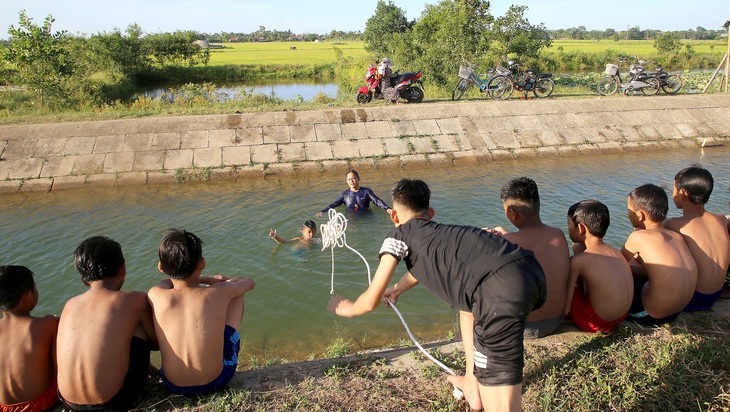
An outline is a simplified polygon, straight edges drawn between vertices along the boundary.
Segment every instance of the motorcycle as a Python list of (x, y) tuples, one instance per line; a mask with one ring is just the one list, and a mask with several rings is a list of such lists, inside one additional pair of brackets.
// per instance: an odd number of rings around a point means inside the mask
[(555, 85), (552, 79), (552, 73), (539, 73), (532, 69), (523, 70), (521, 65), (513, 61), (508, 61), (508, 67), (512, 81), (516, 90), (523, 92), (526, 99), (528, 93), (532, 92), (536, 98), (544, 98), (548, 97), (552, 94)]
[(663, 66), (657, 66), (653, 75), (658, 78), (660, 82), (660, 86), (663, 91), (668, 94), (674, 94), (678, 93), (684, 83), (680, 75), (676, 74), (670, 74), (664, 70)]
[[(424, 100), (423, 84), (421, 80), (422, 74), (419, 72), (409, 72), (401, 74), (396, 71), (395, 76), (391, 78), (391, 83), (398, 92), (400, 97), (405, 99), (410, 103), (420, 103)], [(366, 85), (358, 89), (356, 97), (358, 103), (363, 104), (371, 102), (374, 99), (384, 99), (383, 95), (380, 89), (380, 79), (377, 75), (377, 67), (370, 65), (366, 74)], [(415, 86), (420, 84), (420, 87)]]

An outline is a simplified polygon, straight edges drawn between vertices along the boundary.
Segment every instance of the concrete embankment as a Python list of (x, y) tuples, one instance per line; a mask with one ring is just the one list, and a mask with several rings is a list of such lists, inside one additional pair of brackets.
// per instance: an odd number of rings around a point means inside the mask
[(204, 179), (250, 179), (272, 174), (332, 172), (352, 167), (358, 169), (439, 165), (460, 165), (527, 157), (565, 156), (698, 147), (705, 138), (708, 144), (721, 144), (730, 137), (730, 94), (669, 96), (515, 101), (472, 101), (449, 103), (429, 103), (399, 106), (362, 107), (303, 112), (295, 111), (156, 118), (6, 126), (0, 127), (0, 193), (60, 190), (96, 185), (161, 184)]

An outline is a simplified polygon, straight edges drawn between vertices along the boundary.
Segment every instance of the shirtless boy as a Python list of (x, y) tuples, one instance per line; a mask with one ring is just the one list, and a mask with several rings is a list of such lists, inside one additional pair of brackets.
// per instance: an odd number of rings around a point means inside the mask
[(727, 219), (724, 215), (711, 213), (705, 210), (705, 205), (708, 201), (713, 190), (714, 180), (710, 172), (697, 165), (693, 165), (678, 172), (674, 179), (673, 200), (676, 207), (682, 210), (682, 216), (668, 219), (663, 223), (664, 227), (682, 235), (697, 265), (697, 282), (695, 292), (685, 311), (709, 310), (717, 299), (721, 296), (730, 260), (730, 238), (727, 227)]
[[(328, 310), (342, 317), (352, 317), (372, 311), (386, 298), (396, 304), (399, 295), (420, 283), (432, 293), (460, 311), (460, 321), (466, 361), (466, 376), (449, 376), (449, 381), (461, 390), (472, 409), (492, 411), (519, 411), (521, 407), (521, 389), (523, 365), (523, 335), (526, 318), (530, 311), (544, 304), (546, 283), (543, 271), (531, 252), (509, 242), (502, 237), (474, 227), (439, 224), (431, 220), (435, 212), (429, 207), (430, 189), (422, 180), (403, 179), (396, 184), (392, 191), (393, 208), (389, 216), (396, 226), (384, 241), (380, 251), (380, 262), (370, 286), (354, 302), (336, 295), (331, 298)], [(401, 259), (409, 270), (394, 286), (387, 288)]]
[(630, 234), (621, 251), (624, 257), (631, 265), (634, 276), (634, 295), (628, 318), (637, 323), (649, 325), (659, 325), (672, 322), (692, 298), (697, 280), (697, 267), (690, 251), (681, 235), (662, 226), (668, 210), (668, 199), (665, 190), (653, 184), (646, 184), (635, 189), (629, 194), (627, 202), (628, 217), (635, 231)]
[(171, 392), (188, 396), (207, 394), (223, 389), (235, 374), (240, 346), (239, 332), (244, 310), (244, 294), (254, 287), (254, 280), (245, 277), (201, 276), (207, 262), (202, 255), (203, 241), (192, 233), (181, 229), (168, 229), (163, 235), (158, 248), (159, 261), (158, 268), (169, 277), (149, 290), (149, 300), (153, 309), (155, 330), (159, 339), (162, 362), (161, 376), (165, 385)]
[(276, 241), (278, 244), (294, 242), (299, 242), (303, 244), (307, 245), (315, 238), (317, 234), (317, 230), (316, 223), (312, 220), (306, 220), (301, 229), (302, 236), (297, 236), (288, 240), (280, 237), (275, 229), (270, 229), (269, 237)]
[(555, 331), (562, 321), (567, 297), (566, 290), (568, 282), (569, 268), (569, 248), (563, 231), (558, 228), (547, 225), (542, 222), (540, 216), (540, 200), (537, 185), (532, 179), (524, 177), (511, 180), (502, 187), (500, 195), (503, 202), (505, 216), (519, 231), (509, 233), (501, 227), (490, 230), (496, 233), (501, 234), (509, 241), (533, 252), (544, 271), (547, 282), (547, 301), (541, 308), (534, 311), (528, 316), (525, 328), (525, 338), (538, 338), (546, 336)]
[(631, 269), (620, 251), (604, 243), (603, 240), (610, 223), (609, 209), (603, 204), (595, 200), (584, 200), (571, 206), (568, 211), (568, 230), (571, 240), (580, 247), (573, 248), (578, 252), (570, 258), (570, 273), (565, 312), (580, 329), (590, 332), (611, 332), (626, 316), (632, 302), (633, 292), (633, 281)]
[(152, 321), (151, 310), (144, 293), (135, 291), (121, 291), (126, 275), (126, 267), (121, 246), (115, 241), (105, 236), (95, 236), (84, 240), (75, 251), (75, 267), (80, 274), (82, 282), (89, 288), (86, 292), (69, 300), (62, 311), (57, 340), (58, 380), (59, 397), (70, 410), (126, 410), (131, 408), (140, 396), (149, 375), (150, 350), (157, 347)]
[(55, 316), (34, 317), (29, 314), (38, 303), (38, 291), (35, 285), (32, 272), (24, 266), (0, 266), (0, 334), (0, 375), (0, 411), (46, 411), (58, 403), (56, 377), (55, 345), (59, 319)]

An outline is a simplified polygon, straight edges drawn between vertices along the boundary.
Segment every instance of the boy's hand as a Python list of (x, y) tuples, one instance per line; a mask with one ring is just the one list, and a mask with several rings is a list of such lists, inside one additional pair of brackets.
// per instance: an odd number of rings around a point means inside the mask
[(207, 284), (210, 285), (230, 280), (230, 277), (221, 275), (215, 275), (213, 276), (200, 276), (199, 283), (203, 284)]
[(277, 233), (275, 229), (270, 229), (269, 235), (267, 235), (271, 238), (275, 238), (277, 235)]
[(503, 227), (499, 226), (494, 228), (485, 227), (481, 229), (485, 231), (486, 231), (490, 233), (502, 236), (508, 233)]
[(327, 310), (339, 316), (350, 317), (347, 313), (352, 305), (352, 301), (338, 295), (331, 295)]
[(387, 307), (391, 307), (391, 303), (395, 305), (397, 303), (398, 297), (394, 292), (395, 292), (395, 288), (396, 287), (392, 286), (388, 288), (387, 288), (384, 294), (383, 301)]

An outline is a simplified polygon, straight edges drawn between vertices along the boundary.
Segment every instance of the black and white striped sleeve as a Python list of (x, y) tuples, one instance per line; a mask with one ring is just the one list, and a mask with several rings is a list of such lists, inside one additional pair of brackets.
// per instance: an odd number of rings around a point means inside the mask
[(408, 245), (404, 241), (390, 237), (385, 239), (382, 245), (379, 253), (379, 257), (386, 253), (393, 255), (399, 262), (403, 259), (408, 255), (409, 251)]

